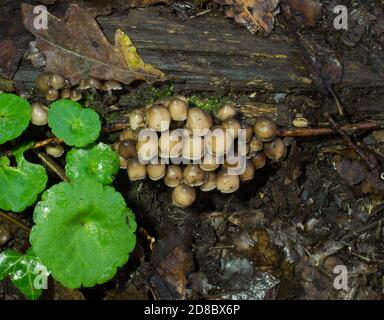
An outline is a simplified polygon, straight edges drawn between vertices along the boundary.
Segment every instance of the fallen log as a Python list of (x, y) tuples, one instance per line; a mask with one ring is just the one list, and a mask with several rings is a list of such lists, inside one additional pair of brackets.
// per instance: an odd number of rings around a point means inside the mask
[[(301, 53), (293, 39), (287, 36), (273, 35), (269, 38), (252, 35), (248, 30), (237, 25), (231, 20), (227, 19), (219, 12), (212, 12), (187, 21), (183, 21), (173, 13), (170, 7), (154, 6), (143, 9), (131, 9), (128, 14), (114, 14), (110, 16), (102, 16), (98, 18), (98, 22), (109, 40), (113, 43), (115, 30), (119, 28), (129, 35), (146, 63), (150, 63), (166, 73), (170, 78), (175, 88), (185, 92), (250, 92), (261, 89), (269, 91), (316, 91), (311, 78), (300, 57)], [(354, 61), (345, 60), (344, 65), (344, 77), (340, 87), (370, 87), (384, 86), (384, 81), (368, 67)], [(40, 71), (32, 67), (24, 61), (14, 79), (22, 81), (29, 87), (33, 85), (34, 79)]]

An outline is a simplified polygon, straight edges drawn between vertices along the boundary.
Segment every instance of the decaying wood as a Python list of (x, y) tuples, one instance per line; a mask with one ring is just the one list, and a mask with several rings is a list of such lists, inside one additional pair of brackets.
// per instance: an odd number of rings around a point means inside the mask
[[(313, 85), (312, 80), (300, 57), (300, 52), (292, 38), (274, 35), (268, 38), (252, 35), (249, 31), (235, 24), (230, 19), (225, 19), (221, 13), (211, 13), (183, 22), (173, 13), (169, 7), (155, 6), (144, 9), (133, 9), (126, 15), (101, 16), (97, 20), (108, 38), (113, 44), (115, 31), (119, 28), (129, 35), (145, 62), (149, 63), (166, 73), (172, 80), (175, 87), (185, 92), (215, 92), (240, 91), (251, 92), (257, 89), (261, 89), (273, 91), (283, 91), (296, 90), (301, 91), (316, 90)], [(355, 87), (384, 86), (384, 81), (367, 66), (362, 65), (354, 61), (345, 60), (344, 65), (345, 72), (341, 87)], [(24, 63), (16, 75), (16, 80), (24, 81), (31, 87), (36, 76), (40, 71)]]

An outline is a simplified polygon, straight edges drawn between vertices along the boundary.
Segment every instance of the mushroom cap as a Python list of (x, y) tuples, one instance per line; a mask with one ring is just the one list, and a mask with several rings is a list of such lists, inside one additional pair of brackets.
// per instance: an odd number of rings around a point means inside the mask
[(255, 168), (255, 169), (259, 169), (265, 166), (267, 159), (267, 158), (264, 152), (262, 151), (258, 151), (260, 152), (255, 153), (251, 159), (250, 159), (252, 162)]
[(210, 115), (202, 109), (195, 107), (188, 109), (188, 115), (186, 125), (187, 129), (191, 131), (194, 135), (203, 136), (207, 133), (212, 126), (212, 119)]
[(118, 82), (113, 80), (108, 80), (102, 84), (102, 90), (104, 91), (121, 90), (122, 90), (123, 87), (122, 87), (121, 83)]
[(172, 194), (172, 200), (174, 205), (184, 208), (190, 206), (195, 201), (196, 197), (196, 191), (194, 188), (184, 184), (182, 184), (173, 189)]
[(216, 174), (213, 172), (208, 172), (207, 175), (206, 181), (200, 186), (200, 190), (201, 190), (204, 192), (208, 192), (214, 190), (216, 187)]
[(227, 155), (224, 162), (223, 167), (228, 169), (228, 173), (234, 175), (242, 175), (246, 168), (246, 158), (244, 155), (240, 155), (237, 153), (232, 154), (231, 152), (231, 154), (227, 154)]
[(137, 129), (145, 127), (145, 121), (144, 116), (141, 111), (137, 110), (133, 110), (129, 115), (129, 123), (131, 130), (137, 130)]
[(164, 182), (167, 186), (172, 187), (176, 187), (182, 183), (183, 179), (183, 171), (181, 167), (176, 165), (168, 165), (166, 169), (166, 173), (164, 177)]
[(216, 126), (211, 130), (213, 131), (209, 132), (205, 138), (205, 142), (206, 146), (208, 152), (214, 155), (218, 155), (219, 156), (224, 155), (231, 150), (232, 147), (234, 142), (234, 138), (229, 132), (218, 126)]
[(185, 159), (194, 160), (198, 160), (202, 158), (204, 154), (205, 150), (204, 141), (202, 137), (197, 135), (186, 135), (188, 136), (184, 136), (183, 140), (182, 155)]
[(253, 179), (255, 174), (255, 168), (252, 161), (250, 160), (246, 160), (246, 164), (244, 173), (240, 175), (240, 180), (243, 181), (248, 181)]
[(266, 117), (261, 117), (257, 119), (256, 120), (253, 128), (256, 136), (263, 141), (268, 141), (272, 140), (275, 136), (277, 132), (277, 127), (275, 122), (270, 119)]
[(61, 75), (55, 74), (51, 74), (48, 79), (49, 83), (49, 86), (54, 89), (58, 90), (64, 88), (65, 84), (65, 80)]
[(127, 172), (129, 180), (132, 181), (140, 180), (145, 178), (147, 173), (146, 166), (140, 162), (137, 158), (134, 157), (127, 160)]
[(298, 128), (304, 128), (309, 127), (309, 123), (308, 119), (306, 119), (303, 115), (299, 114), (298, 113), (295, 117), (295, 119), (293, 121), (293, 125)]
[(64, 88), (61, 92), (61, 98), (64, 99), (70, 99), (71, 91), (69, 88)]
[(168, 107), (172, 120), (177, 121), (183, 121), (187, 119), (188, 113), (188, 109), (189, 107), (187, 102), (176, 97), (170, 101)]
[(221, 127), (224, 128), (222, 129), (229, 130), (231, 135), (235, 138), (237, 138), (239, 134), (239, 130), (242, 129), (241, 126), (240, 122), (236, 119), (232, 118), (230, 118), (223, 121), (222, 120)]
[(146, 136), (138, 137), (138, 140), (136, 144), (136, 149), (139, 161), (146, 162), (151, 160), (158, 155), (158, 142), (157, 135), (154, 137)]
[(188, 100), (185, 96), (181, 95), (177, 95), (173, 98), (176, 98), (185, 102), (188, 103)]
[(84, 80), (83, 78), (79, 83), (78, 88), (80, 90), (85, 90), (89, 89), (94, 88), (98, 90), (102, 89), (102, 85), (100, 81), (98, 79), (91, 77), (88, 78)]
[(238, 175), (231, 175), (229, 174), (227, 169), (222, 169), (216, 176), (216, 184), (217, 190), (223, 193), (230, 193), (234, 192), (239, 189), (240, 184), (240, 180)]
[(126, 139), (124, 140), (123, 140), (119, 143), (118, 150), (120, 156), (126, 159), (137, 156), (136, 143), (137, 142), (131, 139)]
[(222, 121), (232, 118), (236, 115), (237, 112), (234, 106), (230, 104), (225, 104), (218, 110), (217, 114), (217, 118), (218, 118)]
[(50, 87), (49, 86), (49, 80), (50, 74), (46, 73), (40, 73), (36, 79), (36, 86), (39, 90), (39, 91), (43, 93), (47, 92)]
[(209, 154), (206, 154), (199, 165), (201, 169), (207, 172), (210, 172), (216, 170), (220, 165), (220, 160), (222, 159), (217, 159), (217, 157), (213, 155)]
[(198, 164), (188, 164), (184, 169), (183, 173), (183, 177), (184, 183), (190, 186), (198, 186), (202, 185), (205, 181), (206, 177), (206, 172), (201, 169)]
[(165, 176), (166, 168), (165, 164), (157, 163), (159, 164), (148, 164), (147, 167), (147, 172), (148, 176), (151, 180), (156, 181), (161, 179)]
[(33, 103), (31, 106), (31, 122), (36, 125), (41, 126), (46, 125), (48, 122), (48, 109), (45, 105), (38, 103)]
[(246, 125), (242, 127), (244, 128), (242, 129), (246, 130), (246, 143), (249, 143), (251, 140), (254, 134), (253, 129), (253, 127)]
[(159, 139), (159, 147), (160, 157), (165, 158), (175, 158), (181, 156), (182, 152), (183, 144), (183, 136), (184, 136), (182, 132), (178, 130), (173, 130), (175, 131), (168, 131), (162, 132), (162, 133)]
[(46, 100), (50, 101), (54, 101), (58, 99), (59, 95), (59, 94), (58, 90), (51, 88), (50, 88), (46, 91), (45, 96)]
[(125, 129), (120, 133), (119, 138), (121, 141), (126, 139), (130, 139), (136, 141), (137, 141), (137, 133), (130, 129)]
[(60, 144), (53, 145), (49, 144), (45, 146), (45, 152), (49, 155), (54, 157), (57, 158), (61, 157), (64, 153), (64, 149), (62, 145)]
[(276, 137), (271, 141), (267, 143), (264, 144), (264, 148), (263, 148), (265, 155), (269, 158), (273, 160), (281, 160), (285, 157), (286, 153), (286, 146), (283, 140), (278, 137)]
[(164, 105), (160, 104), (156, 104), (149, 107), (146, 111), (146, 119), (148, 127), (153, 129), (159, 132), (161, 132), (169, 130), (170, 125), (171, 121), (171, 116), (169, 110)]
[(73, 101), (78, 101), (82, 98), (82, 94), (80, 90), (76, 89), (75, 89), (71, 91), (70, 95), (70, 99)]

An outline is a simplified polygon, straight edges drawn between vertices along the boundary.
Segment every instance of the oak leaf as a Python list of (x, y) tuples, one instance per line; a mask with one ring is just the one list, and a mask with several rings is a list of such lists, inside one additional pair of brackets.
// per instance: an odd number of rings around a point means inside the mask
[(143, 62), (128, 36), (118, 29), (115, 34), (115, 44), (111, 45), (101, 30), (95, 19), (98, 14), (95, 10), (81, 8), (76, 4), (70, 5), (64, 18), (60, 19), (48, 13), (48, 29), (35, 29), (34, 24), (36, 16), (33, 11), (33, 6), (23, 3), (21, 9), (23, 24), (36, 38), (39, 50), (45, 55), (46, 59), (45, 71), (58, 73), (70, 80), (72, 84), (77, 84), (80, 80), (89, 76), (105, 80), (115, 80), (128, 84), (135, 80), (144, 80), (150, 83), (165, 80), (165, 75), (159, 70)]

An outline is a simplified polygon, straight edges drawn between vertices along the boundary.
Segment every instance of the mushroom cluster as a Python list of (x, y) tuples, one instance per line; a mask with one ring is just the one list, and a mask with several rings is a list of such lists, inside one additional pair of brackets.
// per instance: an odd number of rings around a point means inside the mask
[(51, 73), (41, 73), (36, 80), (36, 86), (41, 93), (45, 96), (46, 100), (50, 101), (54, 101), (60, 98), (66, 99), (70, 99), (73, 101), (77, 101), (81, 100), (85, 91), (90, 91), (94, 93), (98, 90), (104, 91), (110, 96), (112, 95), (112, 91), (117, 90), (121, 90), (123, 86), (119, 82), (112, 80), (108, 80), (103, 83), (99, 80), (95, 78), (91, 77), (81, 80), (76, 87), (71, 87), (70, 82), (60, 75)]
[[(135, 110), (128, 114), (128, 127), (121, 132), (118, 141), (114, 143), (113, 147), (119, 154), (121, 168), (127, 170), (129, 180), (134, 181), (148, 178), (154, 181), (163, 180), (164, 184), (172, 189), (172, 200), (175, 205), (181, 207), (188, 207), (195, 201), (197, 193), (196, 188), (206, 192), (216, 189), (222, 193), (232, 193), (239, 189), (240, 183), (254, 179), (255, 171), (265, 166), (268, 160), (280, 161), (286, 156), (286, 146), (283, 140), (276, 136), (278, 129), (276, 123), (270, 119), (265, 117), (257, 118), (252, 126), (244, 124), (237, 118), (237, 112), (234, 106), (229, 104), (223, 105), (214, 117), (198, 107), (190, 107), (186, 98), (181, 95), (161, 100), (144, 108)], [(155, 139), (140, 138), (143, 131), (150, 129), (155, 135)], [(236, 174), (235, 167), (243, 167), (242, 171)], [(224, 134), (215, 136), (212, 132), (220, 131)], [(178, 162), (174, 159), (187, 159), (188, 163), (182, 161)], [(242, 146), (240, 142), (240, 132), (242, 132)], [(188, 134), (178, 134), (179, 130)], [(243, 165), (239, 166), (241, 160)]]

